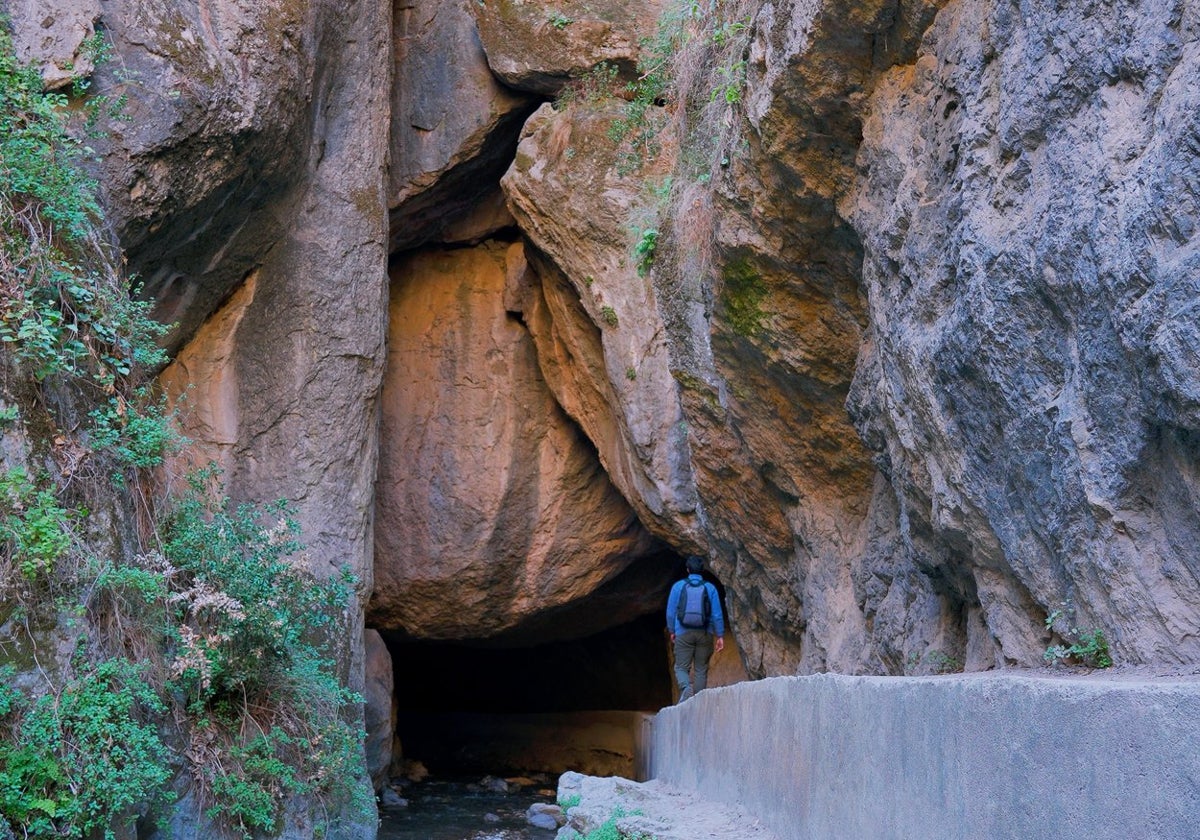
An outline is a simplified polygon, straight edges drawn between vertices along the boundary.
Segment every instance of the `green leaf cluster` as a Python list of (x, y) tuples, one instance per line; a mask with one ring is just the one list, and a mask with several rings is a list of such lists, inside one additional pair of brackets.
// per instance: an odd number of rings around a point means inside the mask
[(81, 515), (81, 511), (68, 511), (59, 505), (56, 494), (46, 486), (37, 487), (23, 469), (17, 468), (0, 474), (0, 509), (6, 551), (23, 576), (30, 581), (53, 574), (58, 562), (71, 548), (71, 539), (68, 528), (70, 522)]
[(639, 238), (634, 248), (634, 253), (638, 276), (645, 276), (652, 267), (659, 237), (659, 230), (652, 228), (647, 228), (642, 230)]
[[(114, 837), (114, 827), (132, 824), (146, 810), (167, 804), (172, 799), (166, 785), (170, 778), (169, 754), (150, 719), (165, 713), (165, 706), (143, 679), (142, 669), (122, 659), (107, 660), (69, 682), (58, 694), (43, 695), (18, 719), (8, 724), (9, 738), (0, 739), (0, 816), (21, 829), (25, 837), (35, 840), (55, 838)], [(0, 722), (13, 714), (22, 699), (13, 688), (0, 688)], [(0, 677), (11, 679), (12, 670)]]
[[(1062, 630), (1069, 644), (1050, 645), (1043, 655), (1043, 659), (1050, 663), (1073, 661), (1088, 667), (1097, 668), (1109, 668), (1114, 664), (1109, 643), (1102, 629), (1096, 628), (1085, 630), (1072, 625)], [(1045, 625), (1048, 630), (1054, 631), (1064, 616), (1064, 610), (1054, 610), (1047, 617)]]

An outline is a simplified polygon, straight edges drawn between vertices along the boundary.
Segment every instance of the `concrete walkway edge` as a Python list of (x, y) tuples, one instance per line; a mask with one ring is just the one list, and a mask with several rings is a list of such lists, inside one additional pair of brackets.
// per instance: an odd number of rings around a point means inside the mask
[(817, 676), (775, 678), (708, 690), (683, 704), (665, 709), (653, 719), (650, 737), (650, 776), (756, 813), (784, 840), (1024, 838), (1043, 837), (1061, 840), (1200, 838), (1200, 679), (1065, 678), (985, 674), (928, 678)]

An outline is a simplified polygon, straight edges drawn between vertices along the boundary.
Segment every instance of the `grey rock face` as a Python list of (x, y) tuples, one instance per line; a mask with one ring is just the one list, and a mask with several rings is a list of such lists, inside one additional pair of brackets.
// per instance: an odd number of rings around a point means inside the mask
[(450, 225), (480, 203), (490, 189), (494, 189), (514, 153), (521, 125), (534, 107), (534, 100), (504, 88), (490, 72), (469, 7), (476, 4), (467, 0), (403, 0), (393, 11), (393, 45), (395, 69), (391, 98), (391, 154), (389, 200), (391, 222), (390, 251), (397, 252), (437, 238)]
[(470, 3), (491, 68), (504, 83), (519, 90), (553, 96), (571, 79), (589, 71), (601, 62), (607, 62), (633, 77), (641, 40), (652, 36), (660, 14), (668, 5), (661, 0), (633, 3), (609, 0), (560, 0), (553, 2), (538, 0), (497, 0)]
[(164, 0), (113, 0), (104, 4), (102, 23), (114, 57), (97, 70), (93, 90), (127, 98), (123, 121), (109, 125), (109, 136), (97, 144), (104, 157), (98, 172), (106, 193), (106, 205), (132, 267), (157, 305), (156, 317), (167, 323), (179, 323), (170, 340), (177, 348), (286, 234), (290, 221), (303, 212), (304, 185), (322, 163), (324, 145), (337, 142), (328, 120), (340, 119), (328, 105), (338, 86), (369, 83), (367, 79), (351, 81), (332, 39), (344, 22), (340, 11), (315, 2), (224, 0), (203, 6)]
[(1070, 626), (1104, 631), (1120, 660), (1176, 662), (1200, 657), (1200, 466), (1200, 328), (1195, 315), (1200, 293), (1195, 222), (1200, 168), (1196, 10), (1154, 0), (1117, 6), (1038, 3), (1021, 7), (973, 0), (948, 6), (939, 17), (916, 64), (889, 73), (871, 100), (859, 162), (860, 180), (845, 209), (862, 238), (870, 325), (849, 405), (896, 494), (901, 549), (954, 600), (978, 599), (987, 634), (996, 641), (991, 664), (1033, 664), (1047, 645), (1042, 621), (1066, 603), (1060, 631)]
[(100, 0), (79, 0), (49, 3), (44, 0), (7, 0), (3, 9), (11, 26), (16, 54), (19, 60), (36, 64), (40, 69), (45, 88), (51, 90), (69, 86), (76, 76), (89, 76), (94, 68), (93, 56), (84, 44), (96, 34), (96, 24), (101, 16)]

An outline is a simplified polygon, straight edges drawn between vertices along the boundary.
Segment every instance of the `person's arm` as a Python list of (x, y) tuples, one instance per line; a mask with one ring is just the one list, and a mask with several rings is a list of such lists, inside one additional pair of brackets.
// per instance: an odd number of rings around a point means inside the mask
[(714, 652), (720, 652), (724, 646), (724, 635), (725, 631), (724, 618), (719, 596), (715, 586), (711, 583), (705, 583), (708, 588), (711, 605), (711, 613), (710, 617), (713, 631), (715, 636)]

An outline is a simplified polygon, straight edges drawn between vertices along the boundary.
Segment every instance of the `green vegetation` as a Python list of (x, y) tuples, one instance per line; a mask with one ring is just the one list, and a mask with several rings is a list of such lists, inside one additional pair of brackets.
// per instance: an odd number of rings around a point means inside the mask
[(638, 276), (645, 276), (653, 265), (655, 252), (658, 242), (659, 230), (651, 228), (647, 228), (642, 231), (634, 249)]
[(145, 806), (160, 807), (171, 802), (167, 749), (148, 718), (161, 715), (167, 710), (158, 695), (143, 682), (141, 669), (122, 659), (111, 659), (79, 674), (56, 695), (46, 694), (22, 711), (23, 697), (12, 689), (0, 690), (0, 711), (7, 711), (0, 722), (0, 782), (0, 813), (30, 838), (84, 837), (100, 831), (106, 839), (114, 837), (113, 827), (132, 824)]
[(619, 85), (619, 67), (609, 62), (602, 62), (589, 71), (564, 86), (555, 101), (554, 107), (558, 110), (575, 103), (596, 103), (612, 96)]
[(962, 673), (964, 666), (960, 659), (941, 650), (932, 650), (923, 656), (916, 652), (911, 653), (906, 663), (906, 672), (914, 672), (923, 665), (927, 667), (929, 673), (936, 674)]
[(561, 31), (575, 21), (565, 14), (556, 11), (550, 14), (547, 21), (553, 28)]
[(36, 488), (24, 469), (14, 468), (0, 475), (0, 510), (3, 514), (3, 525), (10, 555), (23, 577), (30, 581), (53, 574), (56, 564), (70, 548), (71, 540), (68, 530), (72, 519), (77, 518), (81, 512), (67, 510), (59, 506), (55, 493), (47, 487)]
[(766, 314), (760, 306), (767, 295), (767, 287), (761, 276), (747, 259), (741, 258), (728, 263), (722, 274), (723, 283), (720, 295), (725, 319), (736, 333), (744, 337), (754, 337), (761, 333)]
[[(172, 430), (166, 402), (148, 383), (166, 359), (157, 342), (169, 328), (150, 319), (150, 304), (133, 299), (118, 249), (106, 238), (95, 185), (78, 167), (90, 152), (79, 138), (94, 130), (103, 98), (71, 103), (63, 93), (43, 93), (38, 73), (15, 60), (10, 35), (0, 25), (0, 363), (7, 369), (1, 425), (24, 432), (39, 472), (15, 466), (0, 475), (0, 589), (17, 635), (10, 638), (21, 659), (39, 661), (40, 646), (60, 646), (59, 631), (71, 628), (77, 648), (67, 662), (59, 649), (41, 651), (50, 667), (22, 671), (0, 665), (0, 827), (27, 838), (110, 838), (146, 815), (161, 820), (172, 802), (171, 779), (184, 772), (195, 781), (202, 804), (223, 833), (245, 838), (278, 830), (286, 800), (303, 795), (328, 812), (370, 810), (361, 765), (361, 732), (346, 721), (358, 698), (343, 688), (334, 669), (333, 649), (351, 594), (352, 578), (319, 579), (307, 571), (292, 513), (285, 504), (231, 507), (212, 469), (195, 475), (185, 493), (160, 499), (145, 478), (181, 440)], [(72, 93), (83, 97), (89, 85), (81, 78)]]
[(617, 314), (612, 306), (608, 305), (603, 305), (600, 311), (601, 319), (609, 326), (615, 328), (618, 326), (619, 322)]
[(1045, 622), (1046, 628), (1063, 636), (1069, 643), (1065, 645), (1051, 645), (1043, 654), (1044, 661), (1055, 663), (1073, 661), (1088, 667), (1097, 668), (1107, 668), (1114, 665), (1108, 641), (1102, 629), (1084, 630), (1072, 625), (1063, 627), (1065, 615), (1067, 608), (1051, 611)]
[[(655, 840), (654, 835), (643, 832), (629, 833), (618, 826), (618, 821), (628, 816), (639, 815), (640, 811), (627, 812), (623, 808), (617, 807), (609, 818), (596, 828), (584, 835), (574, 832), (573, 836), (579, 840)], [(579, 803), (577, 801), (572, 805), (563, 808), (573, 807)]]

